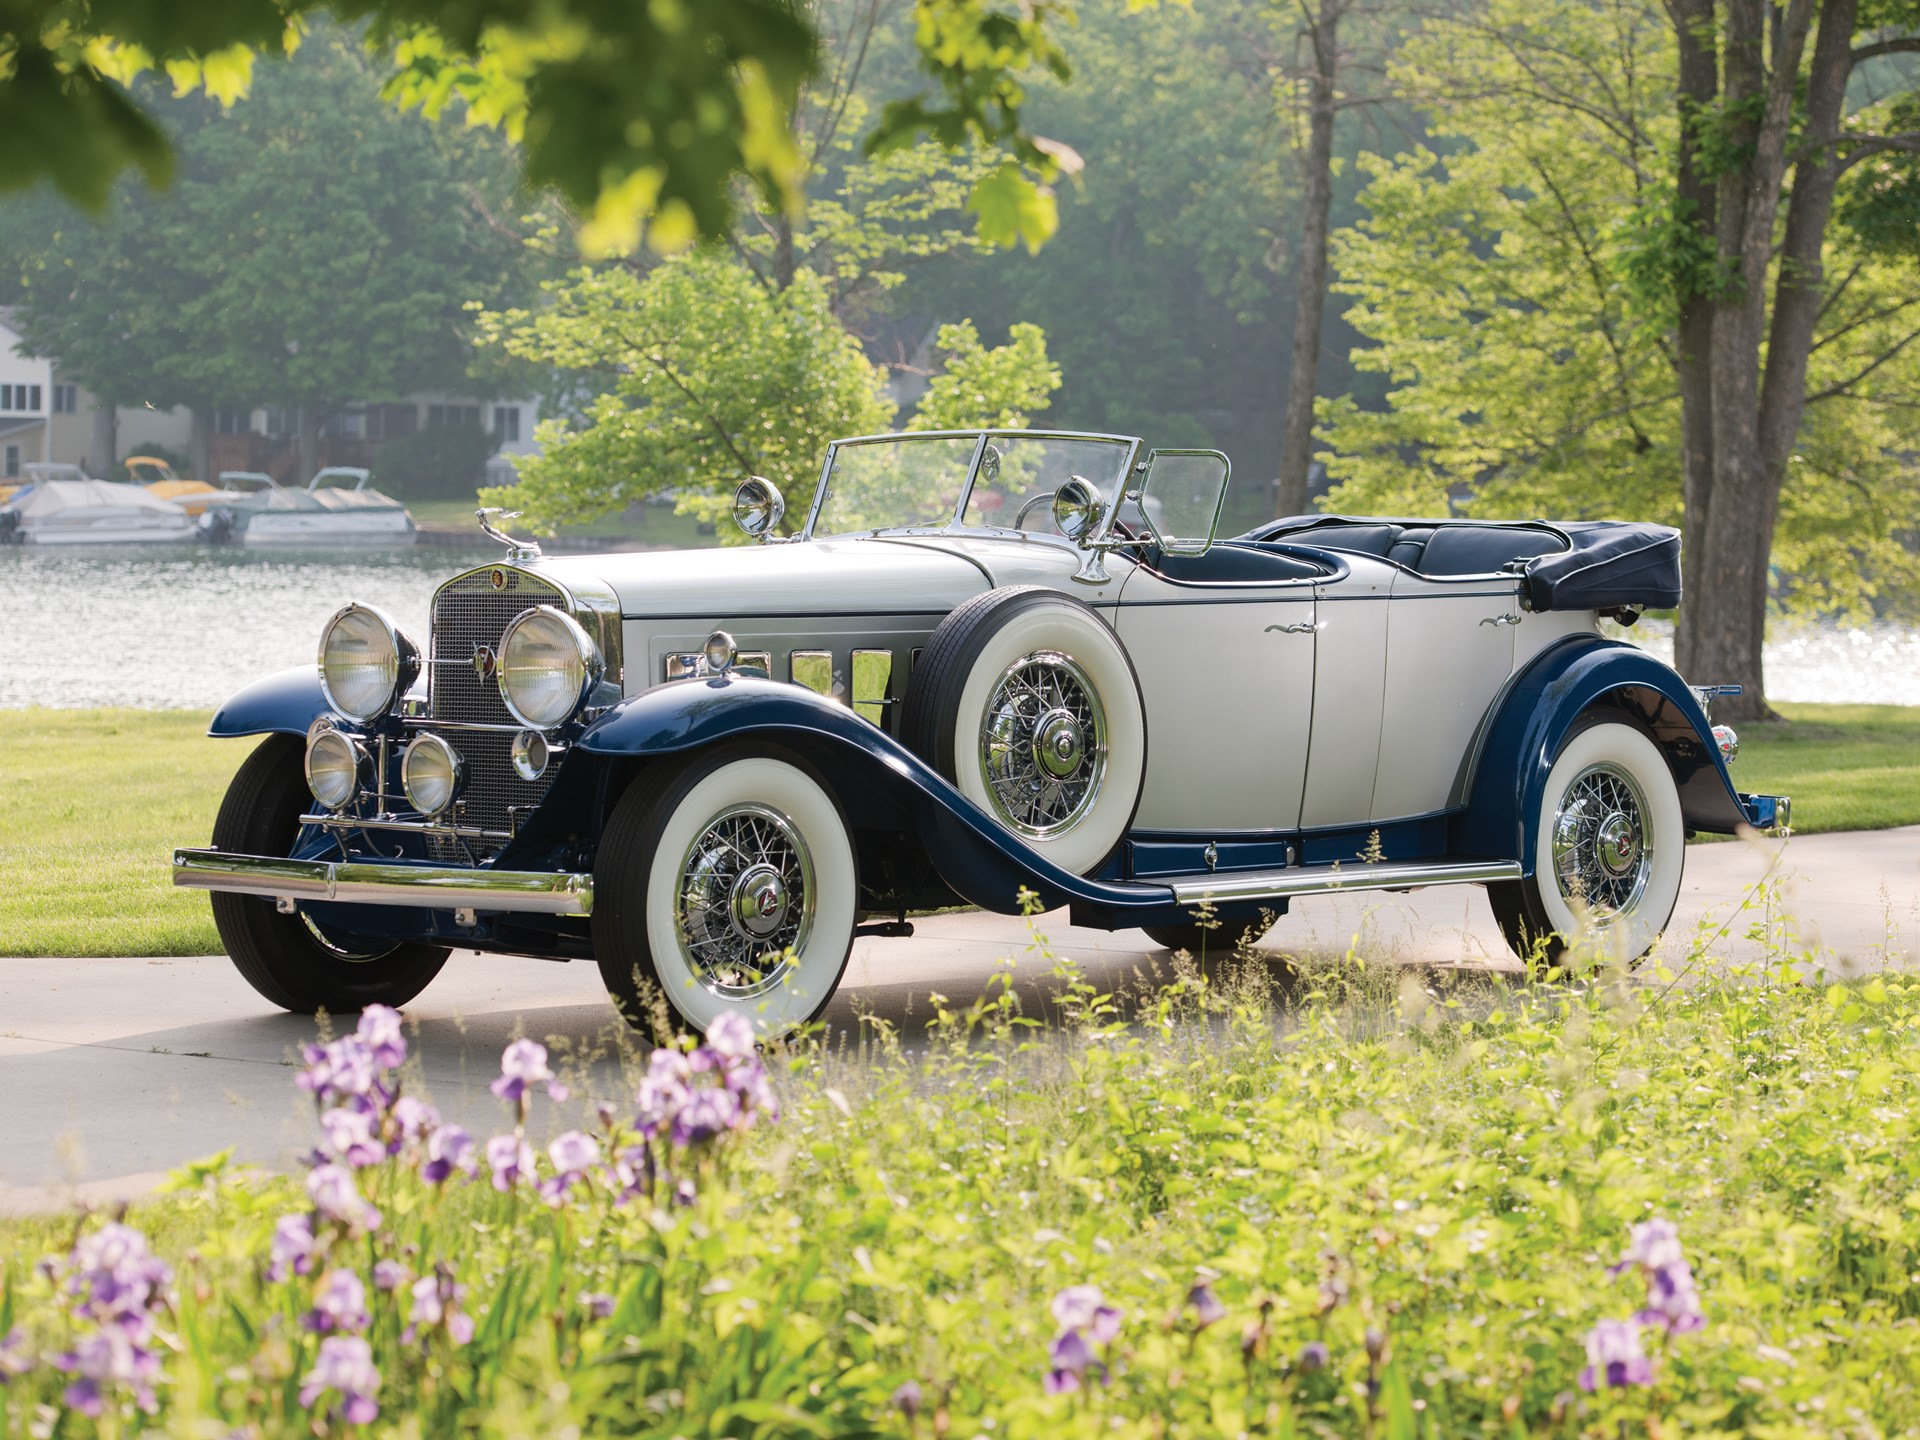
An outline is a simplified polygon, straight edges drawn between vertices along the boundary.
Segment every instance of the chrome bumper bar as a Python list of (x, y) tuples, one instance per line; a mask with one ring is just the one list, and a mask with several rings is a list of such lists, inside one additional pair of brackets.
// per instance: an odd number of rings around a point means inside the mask
[(1329, 892), (1410, 889), (1429, 885), (1492, 882), (1521, 879), (1522, 865), (1513, 861), (1476, 861), (1468, 862), (1400, 863), (1389, 862), (1220, 873), (1204, 877), (1182, 878), (1171, 882), (1177, 903), (1190, 906), (1208, 900), (1216, 902), (1273, 899)]
[(177, 886), (260, 896), (285, 902), (324, 901), (431, 909), (589, 916), (592, 912), (592, 878), (590, 874), (531, 871), (502, 871), (249, 856), (207, 849), (178, 849), (173, 855), (173, 883)]

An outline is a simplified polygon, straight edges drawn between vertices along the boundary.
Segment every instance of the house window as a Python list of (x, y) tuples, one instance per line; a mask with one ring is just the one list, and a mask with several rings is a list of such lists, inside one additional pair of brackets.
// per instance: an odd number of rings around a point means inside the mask
[(4, 474), (6, 478), (17, 478), (20, 473), (20, 447), (16, 445), (6, 445), (4, 453)]
[(77, 385), (70, 383), (57, 383), (52, 386), (53, 412), (58, 413), (78, 413)]
[(0, 384), (0, 412), (37, 412), (41, 409), (42, 387), (38, 385), (20, 384)]
[(216, 433), (226, 435), (247, 434), (250, 430), (250, 412), (242, 410), (216, 409), (213, 414), (213, 428)]
[(480, 405), (439, 404), (429, 404), (427, 408), (427, 430), (480, 429)]
[(493, 435), (496, 440), (503, 443), (515, 444), (521, 440), (520, 421), (520, 407), (516, 405), (495, 405), (493, 409)]

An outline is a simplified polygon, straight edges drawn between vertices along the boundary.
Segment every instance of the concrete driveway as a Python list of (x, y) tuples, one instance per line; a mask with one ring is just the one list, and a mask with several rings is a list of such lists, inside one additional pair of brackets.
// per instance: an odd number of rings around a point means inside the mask
[[(196, 959), (0, 960), (0, 1212), (139, 1193), (171, 1167), (231, 1146), (242, 1161), (275, 1167), (289, 1164), (316, 1139), (311, 1107), (293, 1086), (292, 1059), (316, 1024), (270, 1008), (217, 956)], [(1835, 974), (1909, 964), (1920, 947), (1920, 828), (1693, 846), (1686, 885), (1664, 947), (1682, 954), (1697, 933), (1714, 934), (1713, 955), (1728, 961), (1759, 951), (1749, 932), (1766, 916), (1787, 918), (1804, 948)], [(612, 1058), (626, 1032), (613, 1021), (594, 967), (464, 953), (408, 1008), (427, 1088), (444, 1113), (484, 1135), (500, 1125), (501, 1109), (486, 1089), (505, 1042), (522, 1033), (542, 1038), (594, 1075), (601, 1096), (618, 1093)], [(934, 991), (963, 1006), (985, 990), (1004, 958), (1037, 987), (1050, 963), (1031, 953), (1026, 921), (982, 914), (954, 914), (918, 921), (914, 938), (859, 940), (828, 1018), (835, 1029), (852, 1029), (861, 1010), (888, 1018), (910, 1034), (926, 1018)], [(1275, 954), (1340, 955), (1351, 949), (1371, 962), (1438, 967), (1513, 968), (1480, 889), (1468, 887), (1408, 894), (1328, 897), (1299, 902), (1263, 944)], [(1055, 954), (1073, 958), (1096, 984), (1113, 985), (1166, 966), (1168, 958), (1140, 933), (1074, 929), (1061, 911), (1037, 922)], [(1769, 877), (1780, 882), (1772, 910), (1754, 888)]]

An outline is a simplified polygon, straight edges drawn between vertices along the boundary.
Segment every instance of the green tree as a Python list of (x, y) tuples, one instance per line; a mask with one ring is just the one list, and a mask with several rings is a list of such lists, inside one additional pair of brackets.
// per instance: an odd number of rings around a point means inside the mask
[(517, 182), (507, 157), (469, 135), (436, 131), (419, 118), (398, 114), (380, 100), (381, 77), (363, 47), (336, 30), (310, 34), (295, 60), (265, 72), (247, 105), (224, 114), (203, 100), (178, 101), (162, 110), (174, 127), (180, 163), (178, 182), (163, 194), (125, 186), (106, 225), (94, 224), (47, 196), (7, 207), (4, 244), (21, 263), (18, 317), (30, 343), (98, 393), (120, 404), (191, 405), (203, 419), (211, 408), (277, 404), (299, 413), (303, 469), (312, 470), (319, 426), (345, 402), (390, 399), (419, 389), (460, 389), (472, 362), (465, 305), (512, 300), (528, 253), (488, 212), (510, 203)]
[[(119, 171), (135, 165), (155, 184), (169, 176), (175, 159), (163, 125), (130, 83), (158, 66), (180, 90), (200, 89), (228, 104), (247, 93), (257, 53), (286, 49), (325, 12), (366, 29), (370, 41), (400, 62), (390, 97), (435, 115), (457, 101), (469, 122), (497, 127), (524, 148), (528, 178), (563, 194), (583, 217), (589, 244), (629, 250), (648, 226), (659, 249), (725, 235), (731, 222), (733, 177), (745, 176), (766, 195), (796, 206), (807, 170), (789, 125), (794, 95), (815, 65), (817, 34), (789, 0), (739, 0), (613, 5), (567, 0), (531, 5), (502, 0), (247, 0), (153, 4), (148, 0), (18, 0), (0, 17), (0, 190), (48, 178), (75, 199), (98, 207)], [(974, 187), (972, 202), (984, 235), (1001, 243), (1044, 240), (1053, 216), (1049, 182), (1067, 152), (1029, 131), (1022, 117), (1025, 77), (1068, 71), (1055, 32), (1071, 15), (1062, 0), (914, 0), (919, 90), (889, 106), (868, 144), (885, 151), (929, 134), (952, 149), (980, 143), (1007, 157)]]
[[(593, 393), (578, 404), (576, 417), (544, 419), (535, 433), (543, 452), (522, 461), (517, 485), (485, 493), (489, 502), (520, 508), (537, 528), (589, 522), (650, 496), (674, 492), (680, 509), (711, 520), (725, 511), (734, 487), (749, 474), (767, 475), (796, 497), (809, 494), (827, 443), (838, 436), (885, 431), (894, 419), (885, 370), (873, 364), (833, 312), (828, 279), (803, 268), (784, 289), (767, 285), (734, 258), (711, 247), (662, 262), (643, 274), (623, 266), (585, 267), (548, 287), (545, 305), (482, 316), (482, 341), (581, 381)], [(1059, 381), (1037, 327), (1021, 327), (1008, 347), (985, 349), (969, 324), (943, 330), (952, 374), (935, 377), (931, 395), (942, 425), (1022, 424)]]
[(1007, 345), (990, 349), (984, 346), (971, 320), (940, 328), (936, 342), (943, 363), (940, 372), (933, 376), (907, 427), (913, 431), (980, 428), (1023, 429), (1033, 414), (1045, 409), (1062, 382), (1061, 369), (1049, 360), (1044, 332), (1038, 325), (1022, 323), (1011, 326)]
[[(1920, 309), (1908, 257), (1857, 227), (1830, 228), (1827, 208), (1853, 156), (1885, 156), (1903, 146), (1899, 100), (1864, 86), (1849, 104), (1828, 89), (1868, 59), (1920, 43), (1855, 35), (1860, 16), (1843, 0), (1794, 5), (1763, 58), (1740, 0), (1719, 16), (1734, 32), (1715, 36), (1710, 15), (1675, 30), (1675, 14), (1644, 0), (1501, 0), (1429, 29), (1404, 51), (1396, 78), (1401, 89), (1447, 97), (1432, 119), (1436, 148), (1368, 163), (1367, 220), (1343, 237), (1337, 257), (1353, 323), (1373, 344), (1354, 363), (1388, 378), (1390, 411), (1371, 415), (1350, 402), (1327, 407), (1341, 507), (1414, 510), (1454, 499), (1487, 513), (1632, 514), (1682, 523), (1689, 566), (1677, 657), (1686, 674), (1748, 686), (1731, 716), (1767, 716), (1761, 650), (1772, 563), (1788, 572), (1787, 600), (1823, 606), (1861, 606), (1878, 585), (1912, 583), (1914, 559), (1897, 538), (1920, 518), (1905, 434), (1916, 390)], [(1898, 201), (1864, 196), (1855, 208), (1865, 217)], [(1800, 48), (1817, 27), (1819, 59)]]

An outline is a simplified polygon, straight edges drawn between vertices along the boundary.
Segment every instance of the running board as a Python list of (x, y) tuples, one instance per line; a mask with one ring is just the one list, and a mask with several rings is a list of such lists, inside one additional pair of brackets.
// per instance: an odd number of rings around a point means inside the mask
[(1200, 877), (1184, 877), (1170, 881), (1177, 903), (1185, 907), (1209, 901), (1217, 903), (1274, 899), (1329, 892), (1409, 889), (1431, 885), (1508, 881), (1522, 879), (1522, 865), (1516, 861), (1472, 861), (1466, 862), (1370, 863), (1221, 873)]

